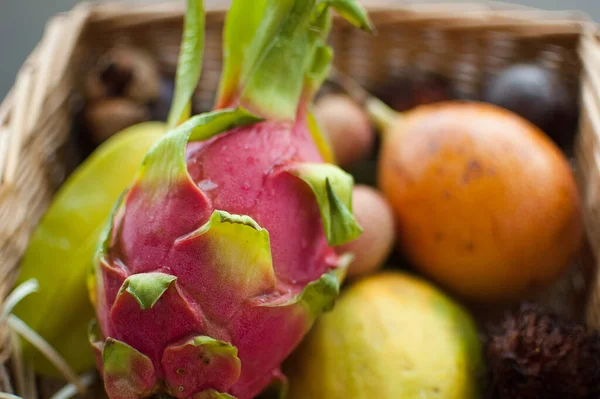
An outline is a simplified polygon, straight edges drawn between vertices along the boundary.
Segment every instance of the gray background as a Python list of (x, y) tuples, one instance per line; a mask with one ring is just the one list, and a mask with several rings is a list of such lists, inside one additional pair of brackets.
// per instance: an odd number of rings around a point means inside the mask
[[(18, 70), (27, 56), (42, 36), (45, 24), (49, 17), (59, 12), (70, 9), (79, 0), (0, 0), (0, 99), (4, 97), (12, 85)], [(578, 9), (586, 12), (592, 16), (596, 21), (600, 21), (600, 0), (516, 0), (511, 2), (548, 9)]]

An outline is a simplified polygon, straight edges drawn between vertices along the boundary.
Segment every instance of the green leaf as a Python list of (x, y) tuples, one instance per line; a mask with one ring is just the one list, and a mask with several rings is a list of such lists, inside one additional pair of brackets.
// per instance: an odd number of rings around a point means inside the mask
[(205, 12), (202, 0), (188, 0), (184, 24), (182, 40), (178, 63), (173, 100), (168, 118), (168, 124), (169, 128), (173, 128), (181, 121), (187, 119), (185, 113), (189, 112), (190, 100), (200, 79), (202, 64), (204, 45)]
[(194, 127), (190, 136), (190, 141), (201, 141), (206, 140), (222, 132), (225, 132), (237, 127), (254, 124), (263, 121), (263, 119), (242, 108), (219, 111), (215, 111), (211, 113), (204, 114), (206, 123), (202, 124), (198, 124)]
[(267, 0), (254, 0), (250, 2), (247, 0), (233, 0), (229, 9), (225, 23), (223, 35), (223, 51), (224, 65), (221, 77), (217, 105), (217, 109), (228, 107), (237, 88), (241, 77), (243, 65), (246, 65), (246, 56), (250, 45), (260, 24), (265, 11)]
[(217, 229), (221, 226), (225, 226), (230, 225), (230, 226), (249, 227), (266, 236), (264, 238), (268, 244), (268, 233), (266, 230), (259, 226), (257, 222), (249, 216), (245, 215), (239, 215), (231, 214), (225, 211), (219, 210), (215, 210), (211, 216), (210, 220), (197, 231), (192, 233), (185, 238), (191, 238), (205, 234), (213, 228)]
[(373, 25), (368, 17), (366, 10), (362, 7), (358, 1), (354, 0), (319, 0), (319, 8), (332, 7), (343, 17), (355, 26), (359, 28), (370, 32), (374, 31)]
[(331, 216), (330, 229), (330, 237), (329, 239), (330, 245), (341, 245), (355, 239), (362, 233), (362, 229), (355, 220), (351, 211), (351, 207), (352, 199), (343, 202), (336, 193), (336, 191), (339, 187), (334, 188), (332, 181), (328, 178), (326, 182), (327, 195), (330, 209), (329, 210)]
[(152, 361), (145, 355), (123, 342), (108, 337), (105, 343), (102, 354), (103, 374), (104, 386), (109, 397), (122, 398), (136, 398), (145, 397), (151, 393), (156, 381), (156, 374)]
[(352, 215), (352, 197), (353, 177), (336, 166), (328, 164), (298, 163), (289, 167), (288, 172), (304, 180), (311, 188), (316, 197), (320, 210), (324, 229), (329, 244), (335, 246), (344, 244), (356, 238), (361, 234), (362, 230)]
[(196, 347), (202, 347), (206, 349), (213, 354), (221, 356), (226, 356), (237, 357), (238, 351), (236, 347), (227, 342), (221, 341), (208, 336), (196, 336), (189, 340), (184, 344), (189, 345)]
[(344, 279), (347, 267), (346, 262), (324, 274), (318, 279), (307, 284), (301, 293), (292, 297), (288, 301), (261, 304), (260, 306), (269, 307), (287, 307), (301, 305), (310, 317), (309, 321), (312, 323), (318, 316), (324, 312), (331, 310), (336, 299), (339, 295), (342, 283)]
[[(241, 87), (243, 87), (247, 81), (256, 70), (258, 68), (257, 64), (264, 58), (265, 54), (270, 48), (274, 47), (274, 42), (286, 26), (290, 15), (294, 9), (296, 2), (306, 0), (265, 0), (264, 11), (262, 14), (260, 22), (248, 46), (245, 59), (241, 69)], [(253, 3), (245, 1), (246, 7), (252, 7)], [(295, 27), (291, 24), (287, 29)], [(240, 2), (245, 0), (236, 0)], [(312, 2), (313, 0), (307, 0)]]
[(333, 57), (333, 49), (325, 44), (330, 31), (332, 22), (331, 12), (330, 14), (328, 7), (317, 7), (312, 16), (311, 23), (308, 34), (309, 34), (310, 46), (314, 49), (308, 64), (306, 73), (307, 85), (310, 90), (311, 97), (317, 91), (329, 74)]
[[(225, 107), (239, 100), (240, 104), (255, 113), (270, 119), (294, 120), (301, 100), (308, 102), (328, 74), (333, 51), (325, 44), (331, 25), (330, 5), (334, 7), (351, 20), (366, 28), (370, 26), (364, 10), (352, 0), (324, 2), (319, 3), (315, 0), (260, 0), (256, 10), (252, 9), (255, 3), (242, 0), (234, 0), (225, 28), (227, 64), (222, 79), (218, 107)], [(248, 21), (244, 23), (244, 13), (248, 14)], [(240, 35), (247, 35), (240, 40)]]
[(105, 344), (103, 354), (103, 365), (105, 369), (107, 368), (112, 372), (121, 372), (125, 373), (129, 371), (127, 366), (136, 358), (147, 358), (150, 365), (152, 364), (148, 358), (140, 352), (123, 342), (110, 338), (108, 338)]
[(130, 295), (139, 303), (141, 310), (147, 310), (152, 308), (169, 287), (178, 278), (172, 275), (156, 272), (151, 273), (140, 273), (129, 276), (123, 283), (119, 291), (118, 296), (128, 293)]
[[(312, 55), (308, 33), (310, 19), (316, 0), (294, 1), (276, 1), (272, 8), (279, 13), (272, 12), (279, 18), (272, 18), (278, 24), (275, 33), (256, 41), (251, 48), (250, 55), (257, 51), (256, 62), (245, 70), (242, 80), (244, 86), (241, 96), (241, 104), (259, 114), (275, 119), (286, 119), (293, 120), (296, 115), (299, 100), (303, 90), (305, 73), (307, 65), (307, 58)], [(287, 14), (283, 20), (280, 19), (282, 10), (288, 10)], [(260, 27), (268, 30), (273, 27), (266, 24)], [(272, 2), (266, 8), (268, 17)], [(262, 33), (259, 28), (257, 35)]]
[(245, 299), (258, 295), (276, 284), (276, 278), (272, 263), (269, 233), (250, 217), (245, 215), (236, 215), (220, 210), (215, 210), (211, 216), (210, 220), (196, 231), (178, 240), (189, 242), (193, 241), (203, 245), (204, 251), (208, 260), (210, 260), (215, 273), (211, 280), (219, 286), (236, 287), (233, 296)]
[(311, 24), (310, 28), (309, 33), (314, 40), (318, 40), (325, 41), (329, 35), (332, 25), (332, 17), (328, 5), (318, 5), (313, 11), (311, 18)]
[(255, 123), (262, 120), (241, 108), (216, 111), (194, 116), (161, 138), (147, 154), (140, 169), (136, 181), (151, 186), (148, 192), (153, 192), (157, 195), (161, 195), (170, 190), (173, 185), (184, 179), (190, 179), (187, 169), (185, 158), (185, 150), (188, 140), (199, 141), (208, 139), (218, 134), (236, 127)]
[(318, 45), (315, 49), (310, 69), (308, 70), (307, 75), (308, 83), (313, 92), (316, 92), (329, 75), (331, 68), (331, 63), (333, 59), (333, 51), (329, 46), (323, 45)]
[(305, 287), (301, 295), (300, 300), (306, 305), (313, 316), (316, 317), (322, 313), (331, 310), (335, 300), (339, 294), (341, 282), (340, 282), (335, 274), (331, 273), (326, 273), (317, 280), (310, 283)]

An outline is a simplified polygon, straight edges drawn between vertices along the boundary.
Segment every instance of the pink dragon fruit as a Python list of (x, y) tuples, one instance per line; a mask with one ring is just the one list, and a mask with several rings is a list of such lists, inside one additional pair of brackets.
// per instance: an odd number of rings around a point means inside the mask
[(338, 294), (348, 257), (336, 255), (332, 247), (356, 238), (361, 232), (351, 213), (352, 177), (333, 165), (324, 162), (324, 144), (308, 108), (311, 98), (326, 77), (333, 52), (324, 43), (331, 24), (330, 6), (356, 25), (368, 29), (370, 25), (363, 9), (352, 0), (234, 0), (225, 23), (225, 67), (215, 111), (193, 117), (173, 129), (149, 151), (133, 184), (117, 204), (96, 256), (91, 295), (96, 307), (98, 322), (89, 332), (110, 399), (139, 398), (159, 394), (180, 398), (253, 398), (271, 384), (285, 381), (279, 365), (299, 343), (320, 313), (330, 308)]

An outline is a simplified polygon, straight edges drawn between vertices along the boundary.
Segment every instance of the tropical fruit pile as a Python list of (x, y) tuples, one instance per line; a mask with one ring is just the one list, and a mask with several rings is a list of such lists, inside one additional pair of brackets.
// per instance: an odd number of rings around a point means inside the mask
[[(21, 264), (20, 284), (36, 279), (39, 292), (19, 301), (13, 316), (31, 328), (23, 340), (23, 356), (41, 375), (65, 375), (76, 387), (82, 385), (77, 375), (96, 368), (109, 399), (164, 397), (199, 399), (272, 397), (345, 399), (450, 398), (598, 398), (600, 376), (584, 364), (600, 364), (600, 341), (576, 322), (552, 314), (541, 305), (524, 305), (538, 291), (551, 288), (569, 269), (583, 245), (581, 206), (568, 155), (575, 126), (565, 121), (559, 133), (546, 123), (550, 116), (577, 114), (558, 80), (534, 64), (508, 70), (493, 81), (482, 99), (459, 100), (448, 81), (416, 75), (409, 85), (394, 85), (397, 94), (366, 92), (349, 77), (331, 68), (335, 54), (327, 42), (334, 10), (358, 29), (374, 31), (365, 9), (355, 0), (233, 0), (224, 24), (224, 65), (214, 107), (199, 113), (192, 105), (203, 61), (205, 11), (201, 0), (188, 0), (177, 74), (169, 86), (144, 52), (117, 50), (89, 73), (84, 120), (94, 143), (91, 153), (61, 188), (33, 236)], [(481, 318), (481, 309), (510, 310), (504, 319)], [(534, 95), (542, 95), (535, 112), (522, 105)]]

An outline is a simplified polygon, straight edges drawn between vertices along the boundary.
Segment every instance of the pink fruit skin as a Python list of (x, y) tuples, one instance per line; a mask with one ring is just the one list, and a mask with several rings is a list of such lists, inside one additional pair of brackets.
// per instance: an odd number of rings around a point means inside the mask
[[(114, 220), (110, 244), (102, 265), (102, 284), (98, 285), (98, 319), (103, 335), (126, 343), (150, 359), (156, 371), (158, 385), (164, 384), (171, 394), (181, 398), (190, 397), (210, 388), (244, 399), (253, 398), (279, 375), (279, 365), (299, 343), (312, 322), (302, 306), (263, 306), (280, 303), (300, 293), (305, 286), (336, 266), (338, 258), (327, 242), (315, 196), (306, 183), (285, 170), (296, 162), (323, 162), (307, 128), (305, 116), (299, 115), (295, 124), (272, 121), (236, 128), (206, 141), (188, 143), (186, 154), (189, 177), (182, 178), (176, 189), (165, 192), (163, 196), (150, 196), (138, 185), (131, 188)], [(233, 214), (248, 215), (269, 232), (274, 279), (244, 285), (236, 277), (222, 271), (211, 254), (211, 241), (204, 236), (185, 237), (207, 223), (214, 210), (223, 210)], [(174, 356), (164, 356), (166, 348), (193, 336), (209, 336), (237, 347), (241, 368), (239, 378), (230, 364), (205, 371), (224, 374), (202, 379), (197, 378), (173, 377), (165, 369), (179, 366), (170, 364)], [(143, 310), (131, 295), (118, 295), (120, 287), (128, 276), (150, 272), (160, 272), (177, 277), (152, 308)], [(214, 386), (207, 386), (207, 381), (214, 381)]]

